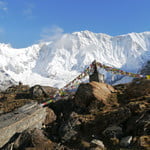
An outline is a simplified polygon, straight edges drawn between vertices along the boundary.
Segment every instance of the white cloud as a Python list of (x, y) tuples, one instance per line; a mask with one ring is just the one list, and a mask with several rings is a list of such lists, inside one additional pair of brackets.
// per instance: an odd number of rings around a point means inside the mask
[(3, 1), (0, 1), (0, 10), (7, 11), (8, 10), (7, 3)]
[(40, 36), (41, 36), (42, 39), (40, 40), (41, 42), (46, 41), (50, 41), (55, 40), (59, 38), (63, 35), (64, 30), (61, 28), (57, 26), (53, 26), (48, 28), (43, 28)]

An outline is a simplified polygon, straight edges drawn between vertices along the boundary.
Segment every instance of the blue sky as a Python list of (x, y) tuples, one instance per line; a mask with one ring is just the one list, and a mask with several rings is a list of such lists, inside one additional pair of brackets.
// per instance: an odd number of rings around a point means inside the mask
[(64, 33), (70, 33), (78, 31), (88, 30), (97, 33), (105, 33), (113, 36), (118, 35), (124, 34), (132, 32), (139, 32), (150, 31), (150, 0), (0, 0), (0, 43), (9, 43), (15, 48), (21, 48), (26, 47), (39, 42), (39, 41), (43, 41), (50, 40), (51, 36), (58, 35)]

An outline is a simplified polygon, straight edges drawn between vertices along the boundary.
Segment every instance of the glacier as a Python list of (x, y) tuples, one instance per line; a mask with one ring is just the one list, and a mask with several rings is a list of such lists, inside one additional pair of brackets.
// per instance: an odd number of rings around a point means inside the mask
[[(25, 84), (32, 86), (36, 84), (51, 86), (60, 88), (73, 79), (78, 75), (94, 60), (111, 67), (118, 68), (122, 70), (134, 73), (139, 73), (141, 69), (150, 59), (150, 32), (136, 33), (131, 33), (123, 35), (115, 36), (111, 36), (106, 34), (100, 33), (95, 33), (88, 31), (83, 31), (79, 32), (75, 32), (68, 34), (64, 34), (60, 37), (52, 41), (39, 43), (26, 48), (18, 49), (12, 48), (10, 44), (0, 43), (0, 67), (1, 73), (4, 73), (0, 81), (0, 85), (3, 85), (6, 80), (8, 83), (8, 77), (11, 82), (16, 84), (20, 81)], [(108, 73), (102, 69), (99, 70), (108, 78), (110, 73)], [(119, 83), (123, 82), (122, 77)], [(126, 78), (127, 82), (132, 79), (127, 80), (127, 76)]]

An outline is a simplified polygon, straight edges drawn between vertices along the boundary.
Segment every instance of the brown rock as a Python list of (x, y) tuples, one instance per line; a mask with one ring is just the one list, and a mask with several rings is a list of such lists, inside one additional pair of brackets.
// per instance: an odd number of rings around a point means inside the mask
[(30, 94), (32, 98), (47, 97), (52, 96), (50, 95), (54, 95), (57, 90), (57, 89), (52, 87), (46, 86), (34, 85), (36, 86), (31, 87), (30, 90)]
[(139, 139), (139, 145), (143, 148), (147, 150), (150, 150), (150, 135), (144, 135), (146, 136), (141, 136)]
[(43, 131), (39, 129), (34, 128), (36, 129), (32, 130), (31, 134), (31, 138), (33, 146), (36, 146), (46, 142), (48, 140), (43, 133)]
[(128, 105), (128, 109), (129, 107), (130, 109), (133, 113), (138, 113), (143, 112), (149, 109), (150, 109), (150, 107), (149, 103), (144, 100), (142, 101), (138, 101), (132, 102), (132, 101), (128, 103), (127, 107)]
[(28, 149), (29, 150), (51, 150), (53, 148), (54, 144), (44, 135), (42, 130), (34, 128), (36, 129), (32, 130), (27, 130), (20, 134), (18, 138), (15, 141), (13, 147), (16, 149), (25, 149), (26, 147), (26, 150)]
[(129, 99), (145, 96), (149, 96), (150, 94), (150, 80), (142, 79), (137, 79), (135, 80), (129, 84), (128, 85), (126, 89), (124, 94), (125, 94), (128, 99)]
[(115, 89), (111, 86), (107, 84), (103, 83), (101, 83), (93, 81), (93, 82), (88, 83), (84, 84), (85, 83), (80, 84), (80, 85), (76, 93), (75, 98), (75, 102), (78, 106), (82, 107), (86, 107), (85, 108), (89, 106), (92, 102), (98, 101), (101, 106), (107, 105), (109, 103), (108, 100), (108, 99), (112, 92), (115, 92)]
[(149, 135), (150, 127), (150, 112), (148, 111), (146, 112), (144, 112), (138, 115), (138, 114), (135, 116), (133, 116), (129, 119), (128, 120), (126, 124), (127, 128), (126, 127), (126, 132), (129, 133), (133, 132), (135, 134), (139, 136), (145, 135)]
[(103, 83), (96, 82), (92, 82), (88, 84), (92, 85), (93, 91), (93, 93), (97, 100), (103, 101), (105, 103), (106, 102), (107, 104), (106, 100), (107, 102), (107, 99), (112, 92), (115, 92), (115, 89), (110, 85)]
[[(103, 129), (104, 132), (105, 129), (111, 125), (113, 125), (117, 126), (122, 123), (124, 122), (131, 117), (131, 111), (127, 108), (117, 108), (119, 109), (110, 110), (107, 112), (102, 112), (104, 113), (97, 114), (95, 121), (96, 124), (95, 129), (100, 131), (101, 133)], [(98, 125), (98, 129), (97, 127)]]
[(90, 147), (90, 143), (86, 141), (82, 140), (81, 143), (84, 148), (89, 148)]
[(53, 110), (47, 107), (46, 110), (47, 115), (46, 116), (45, 121), (42, 123), (45, 125), (47, 125), (55, 121), (57, 116), (55, 114)]
[(97, 145), (98, 146), (94, 149), (99, 150), (105, 150), (106, 149), (104, 143), (103, 145), (103, 141), (97, 139), (93, 139), (91, 142), (91, 144)]

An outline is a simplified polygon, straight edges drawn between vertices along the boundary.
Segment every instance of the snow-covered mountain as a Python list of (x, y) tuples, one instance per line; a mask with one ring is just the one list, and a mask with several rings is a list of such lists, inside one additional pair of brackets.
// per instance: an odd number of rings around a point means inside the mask
[(48, 42), (37, 44), (30, 47), (25, 48), (21, 49), (16, 49), (12, 48), (9, 44), (0, 44), (0, 70), (9, 75), (11, 79), (17, 82), (21, 81), (25, 84), (33, 85), (37, 84), (61, 87), (78, 75), (79, 73), (83, 71), (85, 67), (89, 65), (95, 59), (100, 62), (106, 65), (122, 69), (123, 70), (135, 73), (139, 72), (140, 70), (147, 61), (150, 60), (150, 32), (136, 33), (132, 33), (124, 35), (118, 36), (113, 37), (105, 34), (99, 33), (93, 33), (89, 31), (83, 31), (79, 32), (75, 32), (71, 34), (64, 34), (56, 40)]
[(17, 82), (11, 78), (9, 74), (8, 74), (2, 70), (0, 70), (0, 91), (2, 91), (15, 84), (17, 84)]

